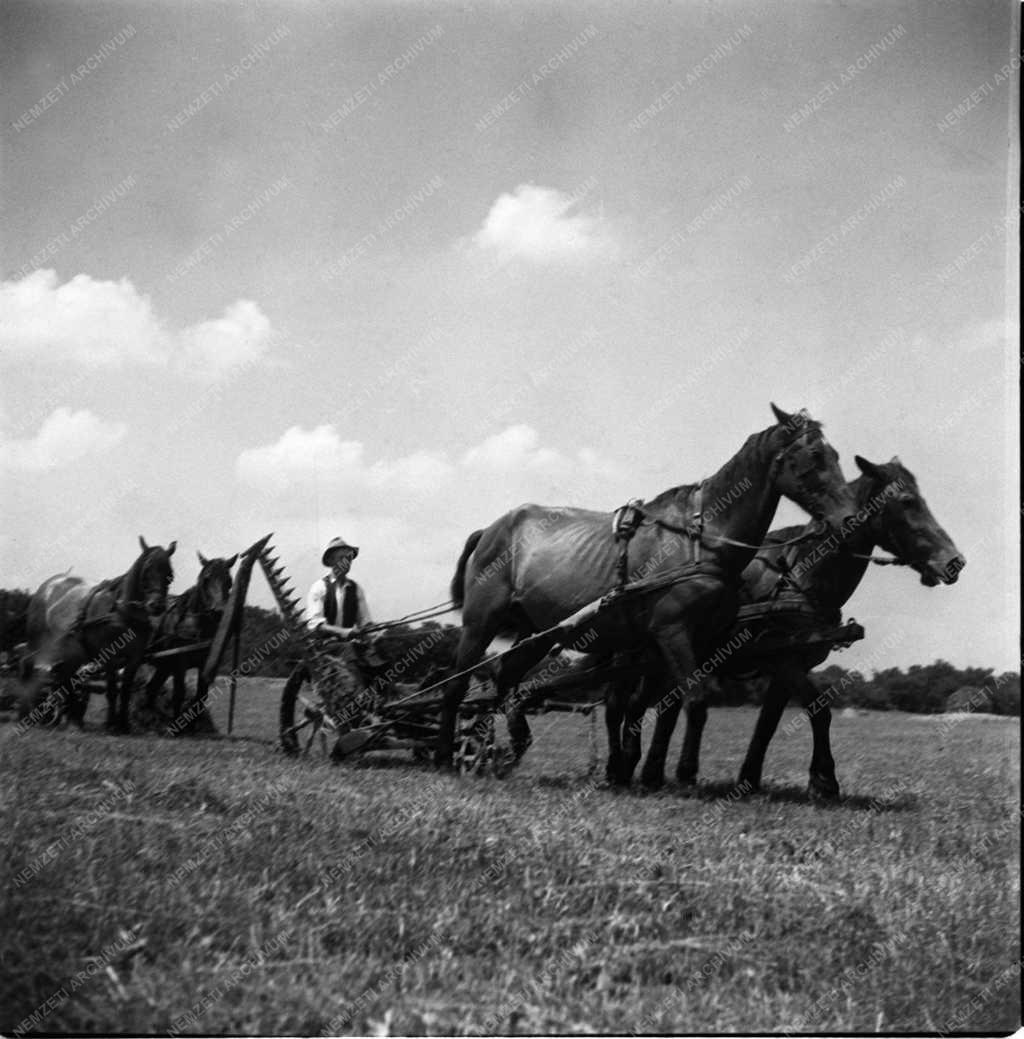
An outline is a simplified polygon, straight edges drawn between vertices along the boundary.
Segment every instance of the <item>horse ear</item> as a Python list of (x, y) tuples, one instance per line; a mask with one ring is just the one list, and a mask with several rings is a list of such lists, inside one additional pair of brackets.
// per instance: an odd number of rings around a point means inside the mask
[(176, 548), (176, 539), (167, 546), (166, 553), (167, 557), (172, 556)]
[(771, 405), (772, 410), (779, 424), (784, 425), (789, 423), (791, 419), (791, 416), (779, 408), (772, 402)]
[(884, 479), (885, 475), (878, 466), (868, 461), (859, 455), (855, 455), (854, 458), (856, 464), (863, 474), (871, 478), (878, 480)]
[(143, 536), (139, 535), (139, 541), (140, 545), (143, 551), (148, 551), (149, 547), (146, 542)]
[(197, 550), (197, 556), (200, 562), (201, 566), (205, 567), (207, 565), (208, 561), (201, 552)]
[(226, 566), (229, 569), (234, 566), (238, 558), (238, 552), (229, 559), (225, 560)]
[(900, 466), (902, 467), (902, 463), (898, 456), (894, 455), (891, 459), (889, 464)]

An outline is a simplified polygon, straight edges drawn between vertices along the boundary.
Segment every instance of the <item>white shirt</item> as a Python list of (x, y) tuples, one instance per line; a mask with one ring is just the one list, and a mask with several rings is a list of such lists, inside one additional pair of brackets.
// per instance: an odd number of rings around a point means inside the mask
[[(306, 608), (307, 626), (313, 630), (327, 623), (324, 611), (324, 604), (327, 592), (327, 580), (328, 574), (314, 582), (309, 591)], [(335, 624), (340, 627), (344, 585), (351, 583), (355, 585), (357, 594), (356, 601), (356, 625), (360, 626), (372, 623), (362, 587), (355, 582), (350, 582), (347, 578), (336, 585), (338, 596), (338, 614)]]

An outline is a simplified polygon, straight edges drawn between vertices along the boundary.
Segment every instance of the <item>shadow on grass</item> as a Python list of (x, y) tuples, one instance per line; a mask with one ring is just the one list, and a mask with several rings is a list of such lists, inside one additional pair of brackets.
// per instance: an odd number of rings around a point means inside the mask
[(881, 813), (916, 811), (919, 806), (919, 797), (911, 792), (904, 792), (889, 801), (858, 794), (844, 795), (834, 801), (824, 801), (811, 797), (806, 787), (794, 785), (763, 787), (759, 790), (750, 792), (733, 781), (723, 780), (719, 781), (702, 782), (695, 786), (666, 785), (663, 792), (681, 798), (702, 801), (764, 802), (812, 805), (816, 808)]

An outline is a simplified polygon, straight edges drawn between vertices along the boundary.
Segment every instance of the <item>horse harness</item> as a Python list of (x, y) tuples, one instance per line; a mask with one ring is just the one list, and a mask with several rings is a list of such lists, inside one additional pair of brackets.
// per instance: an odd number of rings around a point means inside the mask
[[(142, 601), (121, 599), (126, 574), (100, 582), (94, 586), (84, 599), (78, 611), (74, 622), (68, 633), (77, 636), (82, 635), (87, 627), (110, 623), (113, 617), (121, 618), (126, 629), (149, 627), (149, 615)], [(113, 608), (104, 616), (88, 619), (88, 613), (98, 595), (113, 593), (115, 598)]]
[(196, 642), (211, 637), (223, 613), (222, 608), (201, 606), (201, 589), (198, 583), (190, 589), (174, 599), (161, 618), (151, 644), (154, 649), (166, 644)]

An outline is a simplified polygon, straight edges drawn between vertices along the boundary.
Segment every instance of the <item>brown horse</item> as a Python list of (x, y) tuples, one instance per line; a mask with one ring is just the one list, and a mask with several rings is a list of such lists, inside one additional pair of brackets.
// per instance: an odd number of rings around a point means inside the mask
[[(839, 624), (841, 609), (859, 585), (871, 561), (875, 545), (891, 553), (895, 561), (915, 569), (926, 586), (955, 583), (966, 562), (921, 496), (915, 477), (895, 457), (887, 464), (874, 464), (857, 455), (855, 461), (863, 475), (849, 484), (857, 505), (856, 517), (841, 539), (803, 528), (808, 537), (791, 544), (802, 528), (790, 527), (770, 532), (765, 546), (743, 572), (742, 604), (776, 603), (771, 615), (743, 623), (753, 634), (768, 630), (774, 636), (799, 633), (809, 627)], [(754, 790), (760, 786), (764, 757), (790, 695), (796, 694), (807, 710), (814, 739), (808, 791), (813, 799), (830, 800), (840, 796), (829, 739), (831, 712), (807, 674), (827, 658), (832, 646), (826, 645), (744, 659), (738, 666), (748, 675), (752, 668), (771, 679), (739, 778), (741, 789)], [(642, 774), (642, 782), (649, 787), (661, 786), (668, 746), (681, 704), (676, 698), (660, 711)], [(707, 700), (699, 697), (687, 703), (687, 725), (677, 775), (684, 785), (696, 781), (700, 744), (707, 713)], [(718, 670), (727, 677), (731, 670), (728, 661)], [(624, 695), (620, 687), (613, 695)]]
[[(141, 554), (124, 574), (96, 585), (88, 585), (80, 578), (60, 574), (45, 581), (30, 600), (27, 616), (28, 651), (31, 655), (22, 677), (30, 682), (35, 666), (50, 666), (51, 689), (46, 702), (59, 713), (65, 713), (81, 726), (88, 704), (87, 674), (102, 670), (106, 671), (108, 704), (107, 727), (128, 731), (128, 705), (135, 674), (145, 654), (152, 631), (153, 619), (164, 611), (168, 587), (174, 577), (170, 560), (177, 544), (173, 542), (166, 548), (149, 546), (140, 535)], [(117, 676), (119, 666), (122, 670), (119, 706)]]
[[(201, 552), (197, 552), (201, 567), (196, 584), (170, 600), (166, 611), (160, 619), (150, 642), (150, 651), (183, 648), (198, 642), (212, 639), (217, 630), (232, 587), (231, 569), (239, 557), (206, 559)], [(176, 719), (180, 716), (185, 694), (185, 678), (188, 667), (185, 662), (164, 660), (154, 664), (154, 671), (146, 687), (147, 701), (151, 703), (165, 684), (169, 675), (173, 678), (172, 712)], [(196, 702), (205, 702), (209, 685), (203, 675), (203, 667), (199, 664), (196, 685)]]
[[(670, 488), (643, 507), (645, 518), (630, 544), (631, 573), (657, 585), (604, 607), (573, 645), (595, 655), (643, 642), (659, 652), (676, 681), (684, 682), (696, 664), (695, 643), (730, 624), (737, 606), (734, 585), (767, 531), (782, 494), (832, 524), (842, 524), (854, 513), (854, 502), (840, 470), (836, 453), (822, 436), (820, 425), (802, 412), (791, 416), (772, 406), (778, 422), (751, 437), (717, 473), (700, 484)], [(559, 624), (582, 607), (602, 598), (615, 587), (619, 552), (611, 531), (612, 515), (586, 510), (522, 505), (468, 538), (452, 584), (452, 599), (463, 608), (463, 626), (455, 666), (459, 673), (476, 665), (495, 636), (510, 633), (522, 638)], [(436, 759), (443, 766), (450, 764), (457, 714), (469, 680), (465, 674), (447, 684), (442, 705)], [(497, 681), (499, 701), (556, 641), (530, 640), (519, 652), (503, 657)], [(619, 782), (628, 782), (641, 753), (638, 739), (620, 748), (618, 729), (609, 722), (610, 768)], [(530, 738), (521, 713), (512, 732), (514, 753), (521, 754)], [(631, 704), (625, 713), (642, 715), (645, 705)]]

